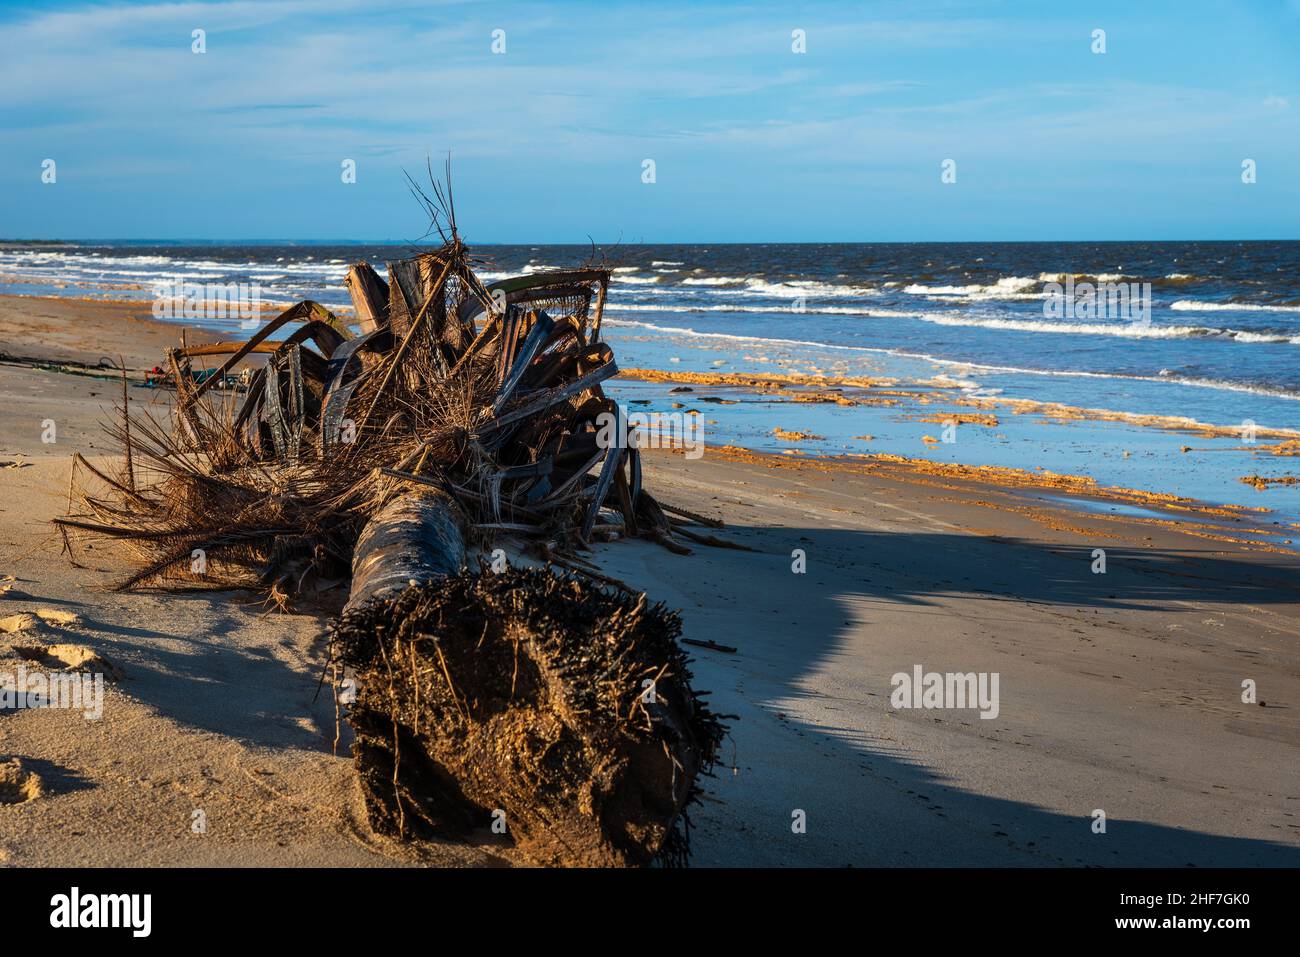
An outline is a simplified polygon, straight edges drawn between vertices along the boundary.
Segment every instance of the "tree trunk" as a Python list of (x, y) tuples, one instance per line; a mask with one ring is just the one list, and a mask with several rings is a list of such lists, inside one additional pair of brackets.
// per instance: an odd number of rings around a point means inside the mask
[(436, 491), (404, 494), (385, 505), (363, 528), (355, 546), (352, 567), (352, 588), (345, 614), (370, 600), (399, 592), (412, 584), (425, 584), (459, 574), (465, 565), (465, 550), (459, 524), (450, 500)]
[(449, 500), (437, 492), (390, 501), (362, 530), (353, 558), (353, 594), (334, 628), (333, 652), (357, 679), (358, 693), (347, 714), (356, 735), (354, 754), (372, 826), (379, 832), (428, 839), (503, 832), (537, 864), (618, 866), (684, 862), (688, 851), (684, 808), (697, 795), (696, 777), (709, 771), (724, 729), (692, 690), (685, 656), (677, 643), (681, 619), (661, 605), (650, 606), (644, 596), (533, 568), (463, 573), (465, 553), (457, 518)]

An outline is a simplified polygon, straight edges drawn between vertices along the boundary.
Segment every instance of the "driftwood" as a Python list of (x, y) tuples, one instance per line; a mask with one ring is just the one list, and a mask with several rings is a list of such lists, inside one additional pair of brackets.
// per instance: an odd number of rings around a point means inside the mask
[[(359, 333), (311, 301), (291, 307), (248, 340), (172, 350), (167, 357), (176, 391), (169, 424), (134, 408), (109, 430), (129, 451), (131, 468), (116, 477), (83, 461), (74, 475), (81, 507), (58, 521), (69, 543), (79, 536), (118, 539), (133, 549), (139, 566), (120, 586), (250, 587), (284, 607), (317, 582), (351, 578), (350, 599), (334, 626), (335, 662), (352, 669), (361, 690), (347, 717), (356, 731), (355, 755), (374, 827), (408, 837), (467, 833), (503, 814), (507, 832), (535, 861), (574, 864), (634, 864), (685, 859), (684, 809), (713, 760), (722, 730), (691, 689), (676, 615), (605, 575), (576, 553), (590, 541), (636, 535), (686, 554), (672, 523), (643, 485), (638, 449), (601, 443), (601, 416), (622, 414), (600, 386), (618, 371), (612, 351), (598, 336), (610, 273), (597, 269), (537, 274), (483, 285), (454, 229), (441, 247), (388, 265), (388, 286), (365, 262), (347, 275)], [(498, 540), (528, 541), (555, 569), (465, 570), (465, 556)], [(242, 392), (228, 389), (227, 376), (243, 363)], [(210, 356), (221, 357), (215, 371), (193, 369)]]

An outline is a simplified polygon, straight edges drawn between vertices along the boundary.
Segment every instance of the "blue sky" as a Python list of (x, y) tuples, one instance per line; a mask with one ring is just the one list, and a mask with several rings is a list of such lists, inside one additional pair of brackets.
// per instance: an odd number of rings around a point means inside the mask
[[(222, 3), (0, 3), (0, 238), (412, 239), (425, 225), (400, 175), (452, 152), (459, 219), (470, 242), (669, 242), (1300, 238), (1300, 0), (967, 3), (956, 0), (816, 3), (355, 2), (348, 0), (260, 0)], [(1258, 182), (1241, 183), (1241, 162), (1256, 160)], [(356, 160), (357, 183), (341, 183), (342, 160)], [(191, 53), (191, 32), (205, 29), (207, 53)], [(1093, 29), (1106, 30), (1106, 54), (1091, 53)], [(941, 183), (943, 160), (956, 160), (957, 183)], [(57, 162), (57, 183), (41, 183), (41, 163)], [(791, 52), (791, 32), (805, 30), (807, 53)], [(644, 159), (655, 160), (656, 183), (641, 182)], [(496, 29), (505, 31), (506, 53), (491, 52)]]

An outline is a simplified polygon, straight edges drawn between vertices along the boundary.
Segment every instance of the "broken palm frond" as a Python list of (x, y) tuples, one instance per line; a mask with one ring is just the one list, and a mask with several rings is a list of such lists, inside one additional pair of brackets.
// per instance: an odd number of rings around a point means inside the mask
[[(194, 586), (260, 586), (291, 596), (313, 578), (333, 579), (343, 573), (364, 520), (405, 485), (384, 474), (385, 468), (436, 481), (455, 498), (467, 521), (485, 533), (527, 523), (562, 552), (608, 536), (607, 524), (681, 550), (670, 523), (640, 484), (639, 451), (599, 442), (601, 416), (619, 414), (599, 385), (618, 371), (611, 350), (596, 337), (610, 273), (593, 269), (537, 274), (485, 285), (475, 276), (466, 247), (454, 237), (437, 250), (389, 264), (389, 284), (364, 262), (351, 267), (347, 280), (363, 331), (358, 335), (318, 303), (304, 302), (286, 310), (247, 340), (171, 350), (167, 356), (177, 388), (170, 425), (135, 409), (107, 429), (125, 448), (130, 468), (95, 494), (82, 489), (80, 513), (62, 520), (69, 529), (87, 531), (73, 521), (92, 521), (99, 534), (129, 542), (148, 569), (131, 584), (186, 582)], [(250, 363), (241, 392), (221, 390), (240, 363)], [(219, 365), (196, 374), (193, 363), (216, 356)]]
[[(354, 668), (362, 693), (348, 716), (357, 733), (356, 757), (375, 825), (402, 835), (473, 828), (493, 809), (506, 809), (508, 831), (535, 859), (563, 863), (634, 864), (685, 857), (683, 809), (713, 759), (721, 729), (690, 689), (675, 616), (589, 567), (575, 553), (589, 542), (637, 535), (684, 553), (673, 523), (643, 487), (638, 449), (608, 439), (610, 418), (621, 427), (622, 413), (600, 387), (618, 369), (599, 333), (610, 273), (597, 269), (544, 273), (483, 285), (453, 224), (441, 247), (389, 264), (387, 283), (366, 263), (354, 264), (347, 276), (360, 334), (317, 303), (299, 302), (247, 340), (169, 350), (166, 361), (176, 390), (167, 419), (135, 405), (104, 427), (125, 448), (127, 465), (117, 476), (78, 458), (73, 478), (79, 504), (59, 524), (66, 538), (116, 538), (132, 550), (138, 567), (119, 587), (251, 587), (283, 607), (312, 585), (352, 577), (351, 599), (335, 629), (335, 658)], [(466, 535), (479, 547), (499, 537), (525, 538), (565, 572), (464, 573)]]

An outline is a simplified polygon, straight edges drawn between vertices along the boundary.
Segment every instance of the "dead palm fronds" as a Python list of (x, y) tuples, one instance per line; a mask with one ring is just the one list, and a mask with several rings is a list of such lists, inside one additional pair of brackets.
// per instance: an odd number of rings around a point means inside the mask
[[(640, 484), (637, 448), (601, 446), (598, 418), (618, 413), (600, 384), (618, 371), (611, 350), (598, 337), (610, 274), (601, 268), (538, 274), (483, 285), (455, 228), (450, 196), (436, 186), (433, 199), (420, 192), (444, 241), (440, 247), (388, 264), (387, 284), (363, 263), (354, 268), (348, 290), (373, 328), (357, 334), (320, 304), (305, 301), (286, 310), (248, 339), (169, 350), (167, 361), (176, 393), (168, 417), (129, 409), (107, 429), (125, 451), (126, 466), (119, 476), (80, 461), (74, 479), (81, 508), (58, 521), (68, 535), (115, 538), (129, 545), (141, 567), (121, 585), (163, 584), (196, 587), (256, 587), (290, 596), (311, 580), (344, 578), (360, 526), (384, 502), (422, 480), (433, 480), (455, 500), (470, 527), (545, 539), (552, 550), (580, 546), (607, 524), (681, 549), (667, 520)], [(195, 367), (213, 357), (220, 359), (213, 369)], [(242, 380), (234, 389), (231, 379), (243, 365)]]

